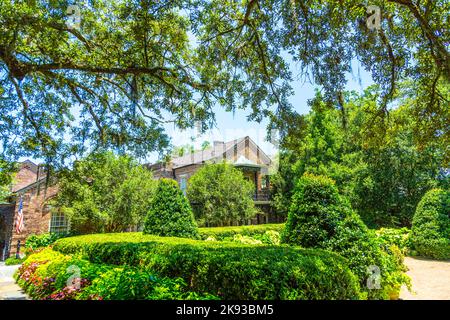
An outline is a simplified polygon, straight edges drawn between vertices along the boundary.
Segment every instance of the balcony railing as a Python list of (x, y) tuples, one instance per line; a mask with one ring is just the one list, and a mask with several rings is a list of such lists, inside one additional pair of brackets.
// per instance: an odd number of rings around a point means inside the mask
[(253, 196), (253, 200), (256, 201), (269, 201), (270, 199), (269, 191), (267, 190), (261, 190), (257, 191)]

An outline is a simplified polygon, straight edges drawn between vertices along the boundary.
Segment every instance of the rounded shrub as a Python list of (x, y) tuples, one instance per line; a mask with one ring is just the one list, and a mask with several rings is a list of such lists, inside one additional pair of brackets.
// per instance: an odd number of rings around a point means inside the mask
[[(282, 242), (309, 248), (321, 248), (336, 252), (347, 259), (350, 269), (358, 276), (362, 290), (364, 290), (368, 299), (387, 299), (399, 291), (402, 284), (408, 284), (407, 277), (403, 274), (404, 268), (403, 263), (387, 251), (383, 251), (380, 243), (358, 216), (351, 208), (350, 204), (344, 197), (340, 196), (333, 180), (323, 176), (317, 176), (310, 174), (305, 174), (298, 182), (294, 191), (285, 229), (282, 235)], [(373, 279), (375, 283), (373, 286), (367, 284)], [(374, 270), (379, 270), (379, 275), (376, 271), (374, 279)]]
[(31, 252), (40, 248), (46, 247), (51, 245), (52, 244), (57, 240), (61, 238), (66, 237), (70, 234), (67, 233), (44, 233), (46, 234), (35, 235), (31, 235), (26, 239), (25, 244), (25, 248)]
[(306, 247), (314, 247), (326, 241), (335, 235), (339, 222), (343, 220), (349, 213), (349, 207), (339, 195), (338, 190), (333, 180), (323, 176), (317, 176), (310, 174), (305, 174), (299, 181), (295, 187), (285, 229), (282, 238), (283, 242), (294, 244), (300, 243)]
[(194, 213), (195, 217), (200, 225), (216, 226), (221, 225), (231, 225), (234, 221), (243, 222), (254, 217), (257, 212), (252, 198), (255, 188), (252, 182), (246, 180), (242, 172), (230, 164), (223, 163), (217, 164), (207, 164), (200, 169), (190, 178), (187, 193), (188, 200), (193, 204)]
[(143, 234), (150, 234), (162, 236), (171, 236), (191, 238), (199, 238), (198, 228), (194, 218), (192, 210), (188, 201), (179, 188), (177, 182), (171, 179), (162, 178), (159, 181), (156, 193), (150, 204), (150, 208), (147, 214)]
[(450, 192), (440, 189), (432, 189), (425, 194), (419, 203), (412, 221), (411, 238), (411, 244), (416, 252), (420, 255), (437, 259), (450, 259)]

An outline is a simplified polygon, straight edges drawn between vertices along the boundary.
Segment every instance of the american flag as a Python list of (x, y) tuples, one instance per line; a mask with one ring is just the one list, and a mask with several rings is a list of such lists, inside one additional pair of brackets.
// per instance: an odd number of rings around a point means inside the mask
[(18, 212), (16, 223), (15, 228), (16, 226), (16, 233), (19, 234), (20, 234), (24, 226), (23, 209), (23, 202), (22, 195), (20, 198)]

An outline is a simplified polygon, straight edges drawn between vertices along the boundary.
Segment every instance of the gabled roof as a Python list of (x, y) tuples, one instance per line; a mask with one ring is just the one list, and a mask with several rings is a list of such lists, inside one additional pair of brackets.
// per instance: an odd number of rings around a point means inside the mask
[(199, 151), (192, 153), (179, 157), (174, 158), (171, 160), (172, 166), (174, 169), (189, 165), (196, 164), (200, 164), (204, 162), (218, 162), (222, 161), (228, 152), (233, 150), (233, 148), (243, 142), (247, 139), (249, 140), (249, 145), (253, 144), (259, 152), (260, 157), (262, 164), (268, 165), (271, 163), (271, 159), (256, 144), (251, 138), (247, 136), (224, 143), (216, 143), (212, 146), (204, 150)]
[(29, 179), (28, 184), (23, 184), (27, 181), (20, 181), (12, 185), (11, 190), (12, 193), (22, 192), (31, 188), (40, 183), (46, 179), (46, 175), (45, 174), (46, 170), (40, 165), (36, 164), (32, 161), (27, 159), (27, 160), (18, 163), (20, 168), (19, 170), (29, 170), (35, 175), (32, 179), (34, 180)]
[(20, 163), (21, 168), (27, 168), (33, 172), (36, 173), (38, 172), (38, 165), (33, 162), (32, 161), (27, 159), (27, 160), (24, 161)]

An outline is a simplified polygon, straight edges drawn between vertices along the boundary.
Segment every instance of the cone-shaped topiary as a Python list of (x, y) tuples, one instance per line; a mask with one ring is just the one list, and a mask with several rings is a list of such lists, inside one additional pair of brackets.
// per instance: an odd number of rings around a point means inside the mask
[(163, 179), (159, 180), (156, 193), (150, 204), (150, 208), (147, 215), (143, 232), (145, 234), (151, 234), (161, 236), (170, 236), (190, 238), (199, 238), (198, 228), (194, 218), (192, 210), (188, 201), (179, 188), (177, 182), (171, 179)]
[[(358, 215), (352, 210), (348, 200), (340, 196), (333, 180), (323, 176), (317, 176), (310, 174), (305, 174), (298, 182), (294, 190), (287, 221), (282, 237), (282, 242), (309, 248), (321, 248), (333, 251), (348, 259), (349, 267), (359, 278), (361, 287), (369, 299), (386, 299), (399, 293), (401, 285), (408, 283), (408, 279), (403, 273), (403, 265), (401, 259), (397, 260), (394, 256), (383, 251), (375, 236), (371, 233)], [(380, 270), (379, 278), (375, 275), (372, 282), (371, 274)]]
[(317, 176), (307, 173), (298, 182), (294, 191), (285, 229), (282, 236), (283, 242), (294, 244), (302, 243), (302, 246), (309, 247), (321, 246), (321, 243), (328, 240), (335, 235), (339, 222), (344, 220), (350, 211), (349, 205), (340, 196), (333, 180), (323, 176)]
[(412, 221), (411, 238), (411, 242), (414, 250), (420, 255), (437, 259), (450, 259), (450, 192), (440, 189), (432, 189), (425, 194), (419, 203)]

